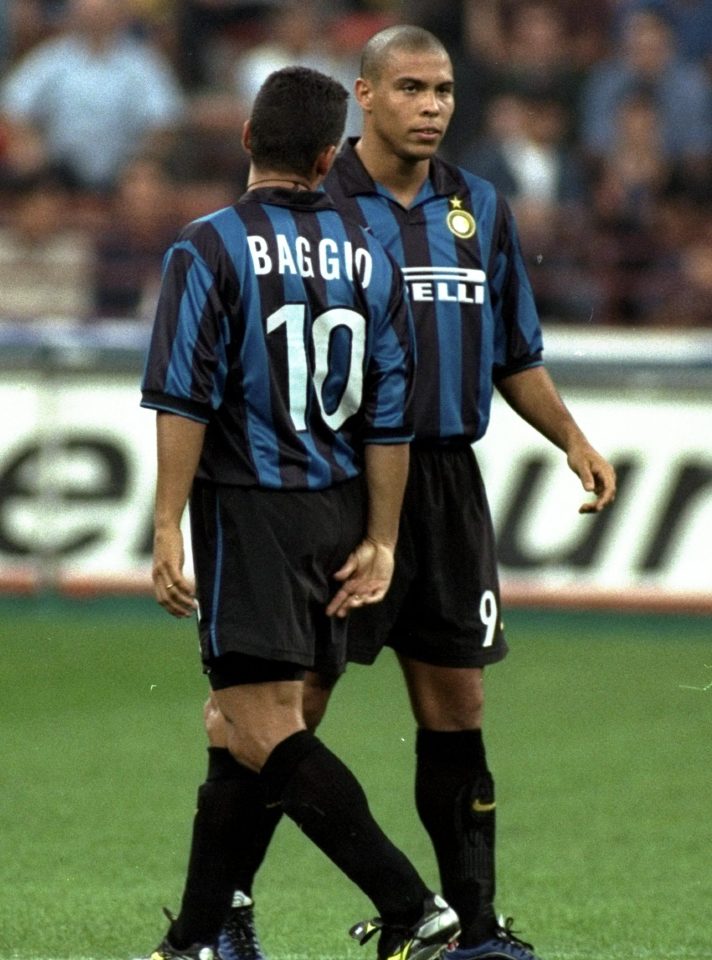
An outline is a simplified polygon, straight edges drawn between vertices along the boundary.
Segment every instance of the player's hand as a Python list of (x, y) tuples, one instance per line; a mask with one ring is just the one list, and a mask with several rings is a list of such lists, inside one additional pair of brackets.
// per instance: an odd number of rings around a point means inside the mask
[(184, 555), (183, 538), (179, 527), (166, 527), (156, 531), (154, 538), (153, 567), (152, 576), (156, 601), (168, 612), (179, 619), (192, 616), (198, 607), (192, 584), (183, 574)]
[(394, 568), (394, 550), (391, 546), (365, 538), (349, 556), (343, 566), (334, 574), (334, 578), (343, 584), (327, 606), (326, 611), (328, 616), (346, 617), (351, 609), (381, 601), (389, 588)]
[(597, 513), (614, 501), (616, 492), (616, 475), (613, 466), (592, 447), (586, 443), (574, 448), (568, 452), (567, 460), (570, 467), (578, 475), (585, 490), (595, 495), (595, 499), (583, 503), (579, 509), (579, 513)]

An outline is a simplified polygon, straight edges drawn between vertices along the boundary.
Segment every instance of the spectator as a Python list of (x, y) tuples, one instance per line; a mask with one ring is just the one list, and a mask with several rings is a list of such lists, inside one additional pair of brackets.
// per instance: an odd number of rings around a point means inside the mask
[(173, 178), (181, 185), (179, 198), (186, 221), (198, 217), (211, 210), (234, 202), (234, 198), (244, 192), (248, 169), (247, 157), (241, 143), (242, 126), (246, 118), (242, 105), (233, 93), (207, 92), (191, 95), (189, 110), (168, 158)]
[(25, 172), (49, 162), (64, 169), (68, 181), (82, 189), (104, 191), (114, 186), (124, 164), (150, 142), (157, 145), (174, 128), (181, 115), (181, 93), (166, 62), (154, 49), (129, 36), (125, 31), (129, 10), (126, 0), (68, 0), (67, 17), (62, 35), (38, 45), (16, 65), (7, 78), (2, 91), (0, 104), (10, 131), (5, 160), (13, 171)]
[(0, 0), (0, 74), (4, 71), (11, 57), (12, 39), (10, 29), (10, 7), (9, 0)]
[(712, 71), (712, 0), (617, 0), (612, 25), (611, 36), (617, 36), (630, 13), (640, 9), (657, 8), (667, 17), (674, 30), (678, 51), (683, 58), (701, 63), (707, 67), (708, 71)]
[(506, 7), (504, 19), (505, 61), (498, 66), (499, 86), (508, 87), (514, 82), (522, 88), (536, 88), (549, 87), (563, 103), (573, 109), (576, 104), (576, 95), (582, 80), (582, 72), (576, 61), (576, 47), (574, 43), (574, 31), (566, 13), (566, 8), (554, 0), (521, 0)]
[[(400, 20), (405, 23), (413, 23), (432, 32), (457, 56), (461, 51), (463, 43), (463, 22), (465, 6), (469, 0), (449, 0), (448, 4), (440, 0), (402, 0), (398, 3), (389, 6), (397, 6)], [(479, 6), (484, 8), (492, 5), (489, 0), (477, 0)]]
[(675, 29), (681, 54), (686, 58), (700, 62), (706, 67), (708, 73), (712, 73), (712, 0), (676, 0), (667, 4)]
[(487, 112), (488, 129), (484, 138), (476, 140), (462, 155), (463, 165), (489, 180), (515, 205), (523, 206), (526, 201), (541, 204), (550, 209), (561, 203), (581, 203), (584, 195), (584, 171), (573, 151), (568, 146), (567, 134), (568, 118), (565, 106), (554, 91), (547, 87), (542, 88), (530, 87), (499, 95), (490, 102)]
[(173, 186), (161, 162), (151, 157), (137, 158), (124, 168), (115, 191), (105, 227), (99, 232), (96, 243), (96, 261), (93, 286), (93, 315), (98, 318), (127, 318), (149, 320), (153, 318), (160, 284), (162, 259), (182, 222), (182, 211), (176, 211)]
[(665, 148), (662, 118), (651, 91), (645, 87), (628, 91), (617, 106), (614, 118), (615, 138), (598, 165), (597, 185), (609, 193), (621, 219), (641, 228), (647, 227), (653, 219), (656, 202), (671, 183), (674, 175), (674, 164)]
[[(258, 90), (268, 75), (274, 71), (290, 65), (306, 66), (335, 77), (350, 91), (358, 74), (358, 63), (348, 56), (343, 57), (338, 54), (332, 41), (330, 12), (321, 0), (283, 0), (282, 4), (269, 18), (267, 40), (249, 49), (238, 58), (234, 73), (235, 91), (248, 113)], [(345, 135), (360, 130), (360, 114), (353, 97), (350, 96)]]
[(247, 50), (238, 58), (234, 72), (235, 88), (248, 113), (258, 91), (269, 74), (288, 65), (303, 65), (327, 73), (334, 64), (323, 42), (324, 22), (318, 16), (315, 0), (288, 0), (275, 9), (269, 17), (265, 41), (256, 44)]
[(177, 70), (180, 58), (178, 20), (179, 0), (128, 0), (128, 10), (129, 29), (136, 37), (149, 43), (167, 59), (176, 73), (176, 79), (180, 82)]
[(650, 306), (656, 299), (657, 278), (666, 268), (667, 254), (658, 224), (660, 204), (676, 186), (677, 179), (674, 166), (664, 148), (660, 112), (650, 94), (645, 89), (631, 91), (618, 106), (614, 118), (615, 139), (596, 168), (592, 184), (594, 228), (589, 248), (591, 273), (599, 278), (600, 287), (604, 290), (602, 321), (632, 325), (645, 323)]
[(89, 309), (88, 294), (92, 263), (92, 243), (88, 234), (68, 225), (70, 199), (62, 181), (50, 170), (42, 170), (18, 180), (13, 189), (14, 200), (7, 222), (0, 230), (0, 317), (3, 321), (85, 317)]
[(12, 63), (23, 55), (38, 43), (48, 38), (54, 30), (65, 0), (0, 0), (0, 69), (6, 69), (8, 64)]
[(577, 322), (589, 319), (598, 294), (587, 279), (582, 253), (585, 249), (585, 174), (566, 138), (567, 117), (565, 108), (553, 90), (529, 88), (496, 96), (488, 105), (486, 135), (463, 154), (462, 164), (493, 183), (508, 199), (518, 222), (521, 242), (539, 311), (544, 321), (565, 320)]
[[(583, 4), (578, 0), (460, 0), (467, 43), (473, 51), (479, 50), (479, 59), (498, 65), (505, 65), (511, 40), (519, 47), (522, 38), (530, 34), (535, 43), (531, 51), (522, 50), (525, 61), (541, 56), (542, 50), (547, 50), (547, 59), (554, 52), (546, 38), (551, 35), (552, 24), (558, 32), (563, 27), (566, 38), (566, 49), (559, 51), (555, 59), (562, 63), (568, 58), (571, 65), (578, 69), (585, 68), (600, 57), (607, 44), (612, 20), (622, 0), (598, 0), (594, 3)], [(441, 17), (445, 17), (450, 8), (437, 0), (406, 0), (406, 6), (422, 6), (439, 7)], [(513, 29), (519, 32), (519, 37), (511, 38), (507, 34)]]
[(583, 69), (577, 64), (573, 30), (564, 10), (553, 0), (523, 0), (517, 3), (504, 3), (491, 0), (481, 3), (471, 0), (464, 7), (464, 34), (466, 39), (464, 53), (455, 63), (457, 92), (460, 100), (466, 98), (469, 109), (455, 114), (456, 126), (450, 130), (447, 150), (456, 162), (462, 162), (462, 150), (482, 128), (485, 106), (494, 97), (512, 89), (549, 88), (572, 117), (576, 107), (583, 76)]
[(593, 69), (585, 85), (582, 103), (582, 145), (591, 158), (599, 160), (610, 152), (616, 138), (616, 118), (619, 104), (626, 93), (634, 88), (647, 87), (657, 107), (661, 131), (663, 149), (669, 158), (684, 165), (688, 173), (697, 179), (707, 176), (712, 145), (712, 85), (701, 64), (681, 59), (676, 48), (674, 28), (660, 5), (646, 5), (629, 11), (623, 25), (619, 48), (613, 56)]
[(707, 230), (688, 242), (681, 250), (676, 258), (675, 269), (671, 273), (666, 288), (655, 305), (651, 309), (646, 321), (652, 325), (674, 329), (679, 328), (712, 327), (712, 233), (708, 222)]
[(183, 86), (192, 93), (204, 93), (207, 89), (222, 88), (223, 80), (221, 65), (225, 58), (225, 48), (235, 46), (238, 36), (242, 42), (255, 36), (260, 36), (265, 20), (271, 12), (278, 9), (281, 0), (175, 0), (177, 27), (179, 36), (178, 69)]

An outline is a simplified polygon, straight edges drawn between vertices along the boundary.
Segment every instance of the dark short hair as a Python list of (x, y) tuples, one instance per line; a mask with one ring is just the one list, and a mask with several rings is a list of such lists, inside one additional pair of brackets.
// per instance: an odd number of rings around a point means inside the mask
[(409, 53), (431, 54), (436, 53), (450, 57), (443, 43), (431, 32), (419, 26), (403, 24), (385, 28), (372, 36), (367, 42), (362, 51), (360, 66), (360, 76), (366, 79), (377, 80), (389, 55), (394, 51), (405, 51)]
[(252, 159), (257, 166), (306, 176), (310, 173), (319, 154), (326, 148), (339, 143), (344, 132), (348, 93), (341, 83), (322, 73), (305, 67), (293, 66), (276, 71), (269, 75), (260, 89), (254, 103), (250, 119)]

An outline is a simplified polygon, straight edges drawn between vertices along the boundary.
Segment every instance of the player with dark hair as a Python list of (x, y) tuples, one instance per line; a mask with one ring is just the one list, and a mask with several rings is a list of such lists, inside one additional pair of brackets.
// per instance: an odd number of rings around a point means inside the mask
[[(542, 362), (542, 331), (509, 206), (488, 182), (436, 156), (455, 106), (451, 59), (438, 39), (420, 27), (396, 26), (377, 33), (366, 45), (355, 93), (365, 116), (362, 136), (345, 144), (324, 184), (340, 209), (368, 227), (400, 263), (410, 291), (419, 358), (414, 403), (415, 430), (393, 582), (383, 604), (350, 614), (349, 660), (371, 664), (384, 644), (394, 648), (404, 675), (416, 723), (416, 805), (435, 850), (444, 895), (459, 914), (463, 931), (457, 950), (447, 952), (447, 960), (535, 960), (533, 948), (513, 934), (510, 922), (499, 922), (495, 912), (495, 790), (483, 740), (484, 668), (505, 657), (494, 536), (487, 499), (472, 446), (486, 431), (495, 386), (516, 412), (565, 453), (569, 465), (591, 497), (580, 508), (582, 513), (599, 512), (615, 499), (615, 470), (589, 443), (561, 399)], [(219, 942), (225, 960), (264, 960), (252, 919), (251, 883), (275, 826), (251, 832), (248, 844), (235, 856), (236, 898)], [(227, 842), (240, 826), (221, 816), (217, 799), (214, 814), (197, 817), (184, 903), (199, 899)], [(319, 723), (337, 674), (307, 674), (304, 713), (312, 730)], [(212, 758), (224, 755), (224, 729), (219, 715), (210, 702), (205, 710)]]
[[(246, 808), (262, 810), (269, 831), (270, 808), (285, 813), (376, 904), (378, 923), (356, 926), (362, 939), (379, 929), (378, 957), (432, 960), (459, 931), (457, 916), (442, 898), (430, 891), (407, 858), (384, 835), (372, 817), (363, 791), (348, 768), (307, 729), (301, 709), (305, 668), (340, 673), (345, 657), (345, 615), (353, 608), (381, 601), (390, 583), (411, 436), (412, 328), (399, 267), (361, 227), (342, 218), (326, 194), (316, 190), (332, 163), (343, 130), (347, 93), (335, 80), (297, 66), (272, 74), (262, 87), (242, 138), (251, 158), (248, 190), (238, 203), (187, 225), (168, 254), (142, 389), (142, 405), (156, 410), (158, 459), (153, 576), (156, 599), (176, 618), (198, 614), (201, 657), (224, 728), (229, 754), (219, 754), (198, 801), (210, 807), (216, 782), (229, 781), (228, 795), (221, 793), (222, 813), (240, 821)], [(235, 878), (227, 871), (195, 908), (183, 911), (152, 956), (154, 960), (212, 960)], [(183, 572), (182, 514), (189, 498), (197, 600)], [(249, 818), (230, 840), (238, 850), (260, 823)]]

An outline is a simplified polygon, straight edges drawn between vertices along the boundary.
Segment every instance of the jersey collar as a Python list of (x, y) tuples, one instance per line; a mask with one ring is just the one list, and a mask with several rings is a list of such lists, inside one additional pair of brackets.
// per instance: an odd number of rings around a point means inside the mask
[[(346, 140), (336, 160), (336, 166), (343, 191), (348, 196), (371, 194), (387, 195), (387, 191), (377, 185), (367, 171), (355, 149), (359, 137), (351, 137)], [(435, 155), (430, 162), (429, 180), (432, 193), (443, 196), (448, 196), (458, 191), (460, 184), (456, 177), (452, 166)], [(430, 189), (425, 195), (422, 190), (427, 190), (426, 183), (416, 199), (420, 201), (431, 195)]]
[(253, 202), (264, 203), (295, 209), (319, 211), (330, 209), (334, 209), (334, 205), (330, 198), (322, 190), (310, 191), (295, 190), (279, 187), (257, 187), (244, 193), (237, 203), (241, 205)]

